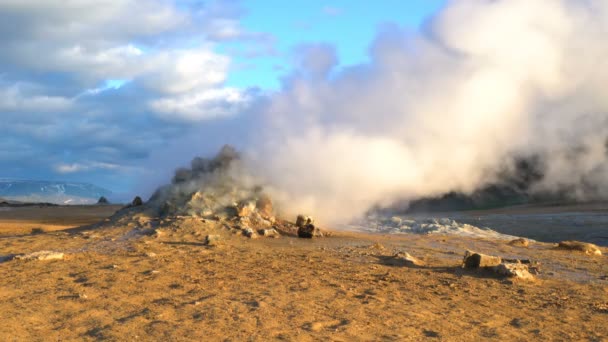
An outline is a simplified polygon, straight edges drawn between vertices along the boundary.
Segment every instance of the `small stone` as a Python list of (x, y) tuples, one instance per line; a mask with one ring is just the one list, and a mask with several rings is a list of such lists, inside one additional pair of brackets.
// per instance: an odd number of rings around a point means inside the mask
[(220, 235), (207, 235), (205, 239), (205, 245), (212, 246), (218, 246), (220, 243), (221, 245), (221, 239)]
[(521, 247), (528, 247), (529, 245), (529, 241), (526, 239), (522, 238), (518, 238), (518, 239), (511, 240), (508, 244), (512, 246)]
[(558, 244), (558, 249), (572, 250), (584, 252), (585, 254), (601, 256), (602, 254), (601, 250), (596, 245), (589, 243), (582, 242), (576, 241), (563, 241)]
[(38, 251), (40, 252), (29, 253), (31, 254), (19, 255), (15, 256), (15, 259), (22, 260), (60, 260), (64, 258), (64, 253), (51, 251)]
[(296, 226), (299, 228), (303, 228), (307, 226), (308, 225), (314, 225), (314, 219), (310, 216), (302, 215), (298, 215), (296, 221)]
[(271, 228), (272, 229), (263, 229), (259, 231), (259, 234), (265, 237), (269, 237), (276, 238), (280, 237), (280, 236), (279, 232), (275, 229)]
[(247, 237), (253, 239), (258, 237), (258, 235), (253, 229), (249, 228), (246, 228), (242, 230), (242, 234)]
[(155, 258), (157, 255), (156, 253), (152, 252), (148, 252), (147, 254), (146, 252), (146, 256), (151, 258)]
[(298, 232), (297, 230), (298, 237), (303, 238), (323, 237), (322, 236), (322, 234), (318, 228), (317, 228), (312, 224), (308, 224), (306, 225), (298, 228)]
[(500, 257), (496, 256), (491, 256), (483, 254), (470, 251), (466, 251), (463, 261), (463, 267), (468, 268), (491, 267), (500, 265), (502, 261)]
[(496, 273), (503, 276), (525, 280), (533, 280), (534, 276), (528, 271), (528, 266), (524, 264), (516, 263), (503, 263), (493, 268)]

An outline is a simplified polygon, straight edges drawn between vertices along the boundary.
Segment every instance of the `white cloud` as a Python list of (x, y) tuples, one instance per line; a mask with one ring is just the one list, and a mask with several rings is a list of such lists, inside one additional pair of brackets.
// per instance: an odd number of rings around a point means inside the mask
[(0, 0), (0, 39), (3, 45), (0, 54), (0, 136), (29, 154), (17, 163), (15, 154), (6, 150), (0, 151), (0, 165), (5, 170), (10, 169), (20, 176), (24, 169), (42, 173), (46, 171), (77, 176), (89, 174), (106, 175), (128, 173), (154, 149), (202, 124), (195, 123), (232, 115), (248, 103), (246, 91), (226, 87), (224, 83), (230, 70), (230, 56), (216, 52), (216, 40), (246, 40), (249, 44), (266, 43), (267, 36), (245, 30), (238, 24), (241, 13), (239, 1), (233, 1), (131, 0)]
[(31, 93), (27, 93), (28, 86), (17, 83), (9, 86), (4, 86), (0, 83), (0, 112), (43, 112), (41, 113), (55, 112), (69, 110), (73, 104), (71, 99), (59, 96), (53, 96)]
[(220, 89), (212, 89), (189, 93), (179, 97), (162, 98), (150, 101), (150, 108), (157, 113), (161, 118), (170, 119), (180, 119), (188, 121), (197, 121), (233, 115), (244, 109), (251, 99), (241, 90), (234, 88), (224, 88)]

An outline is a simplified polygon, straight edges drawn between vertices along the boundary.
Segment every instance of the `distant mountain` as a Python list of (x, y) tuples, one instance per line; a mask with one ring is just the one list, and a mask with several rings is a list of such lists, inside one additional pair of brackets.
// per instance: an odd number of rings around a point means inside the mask
[(23, 202), (39, 202), (59, 204), (95, 204), (101, 196), (109, 196), (111, 192), (95, 185), (84, 183), (45, 181), (21, 180), (14, 180), (0, 179), (0, 198)]

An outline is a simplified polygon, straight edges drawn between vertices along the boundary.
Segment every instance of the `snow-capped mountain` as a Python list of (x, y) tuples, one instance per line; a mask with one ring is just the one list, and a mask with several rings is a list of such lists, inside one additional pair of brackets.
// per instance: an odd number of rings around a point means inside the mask
[(59, 204), (91, 204), (96, 203), (101, 196), (108, 196), (112, 193), (110, 191), (94, 185), (85, 183), (46, 181), (22, 180), (16, 180), (0, 179), (0, 197), (5, 199), (26, 202), (41, 202)]

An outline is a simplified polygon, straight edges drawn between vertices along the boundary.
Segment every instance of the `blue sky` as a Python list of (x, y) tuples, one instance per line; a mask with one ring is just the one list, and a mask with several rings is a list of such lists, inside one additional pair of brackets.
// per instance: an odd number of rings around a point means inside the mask
[(246, 13), (242, 19), (242, 25), (246, 30), (270, 32), (276, 41), (273, 46), (276, 51), (274, 55), (266, 55), (253, 58), (246, 56), (238, 56), (233, 60), (237, 71), (230, 74), (227, 84), (237, 86), (257, 86), (274, 89), (280, 87), (280, 76), (289, 71), (293, 49), (300, 44), (319, 42), (329, 43), (335, 46), (341, 67), (369, 61), (368, 48), (378, 31), (384, 25), (397, 25), (413, 31), (417, 30), (423, 22), (442, 6), (443, 0), (412, 0), (408, 1), (386, 0), (380, 2), (362, 1), (326, 1), (318, 0), (291, 2), (287, 6), (284, 1), (272, 0), (254, 0), (243, 3)]
[(0, 38), (4, 42), (0, 57), (0, 137), (0, 178), (81, 181), (94, 183), (116, 192), (129, 193), (141, 186), (141, 179), (165, 177), (168, 172), (198, 154), (209, 153), (225, 140), (237, 140), (247, 132), (245, 113), (250, 112), (262, 95), (280, 89), (282, 79), (296, 68), (301, 46), (323, 42), (334, 48), (339, 61), (338, 68), (368, 62), (368, 49), (381, 27), (391, 24), (413, 32), (443, 4), (439, 0), (331, 1), (312, 0), (288, 3), (276, 0), (225, 1), (165, 0), (117, 0), (112, 2), (93, 0), (80, 4), (54, 0), (45, 1), (23, 0), (0, 2)]

